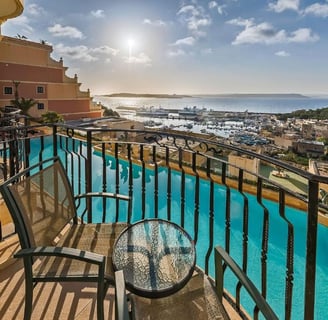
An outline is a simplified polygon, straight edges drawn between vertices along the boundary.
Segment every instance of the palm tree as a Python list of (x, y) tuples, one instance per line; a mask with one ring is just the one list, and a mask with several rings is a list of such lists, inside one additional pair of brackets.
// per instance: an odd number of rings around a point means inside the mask
[(49, 111), (44, 114), (42, 114), (42, 121), (45, 123), (55, 123), (62, 122), (64, 121), (63, 117), (55, 112), (51, 111)]
[(15, 94), (15, 100), (18, 100), (19, 98), (18, 87), (20, 84), (20, 82), (18, 81), (13, 81), (13, 83), (15, 87), (15, 91), (14, 96)]
[(28, 116), (29, 116), (29, 111), (33, 106), (37, 104), (37, 101), (32, 98), (26, 99), (22, 97), (23, 98), (12, 100), (11, 99), (11, 103), (12, 103), (14, 107), (18, 108), (21, 110), (21, 114)]

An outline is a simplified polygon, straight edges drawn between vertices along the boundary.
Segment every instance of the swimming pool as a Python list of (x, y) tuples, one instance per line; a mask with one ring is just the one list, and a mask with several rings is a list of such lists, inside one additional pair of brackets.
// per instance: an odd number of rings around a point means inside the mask
[[(270, 213), (269, 246), (267, 261), (267, 273), (268, 285), (267, 300), (280, 318), (284, 318), (285, 294), (287, 225), (279, 215), (278, 203), (266, 200), (262, 201)], [(303, 319), (305, 261), (306, 237), (306, 214), (302, 211), (286, 207), (286, 215), (294, 227), (294, 261), (293, 302), (292, 319)], [(248, 194), (249, 210), (248, 261), (248, 274), (255, 284), (260, 287), (261, 248), (263, 209), (258, 203), (255, 196)], [(328, 257), (325, 253), (328, 246), (328, 229), (319, 224), (318, 233), (318, 246), (316, 278), (316, 309), (315, 319), (325, 319), (328, 312), (328, 305), (326, 301), (326, 294), (328, 290)], [(231, 254), (236, 261), (241, 263), (242, 251), (242, 244), (243, 199), (242, 195), (233, 189), (231, 195)], [(210, 186), (208, 181), (200, 180), (200, 191), (202, 198), (199, 209), (200, 214), (199, 219), (200, 231), (196, 247), (198, 263), (202, 267), (208, 245), (209, 239), (208, 235), (209, 231), (208, 215), (209, 211)], [(116, 170), (119, 165), (119, 188), (121, 193), (129, 194), (129, 163), (120, 159), (119, 164), (112, 156), (106, 156), (106, 175), (108, 183), (108, 191), (115, 192)], [(214, 214), (214, 243), (224, 245), (225, 241), (225, 214), (224, 210), (226, 193), (225, 186), (215, 185)], [(185, 229), (194, 237), (193, 218), (195, 205), (193, 200), (195, 196), (194, 185), (195, 177), (186, 175), (185, 188), (185, 210), (186, 214)], [(141, 219), (142, 177), (143, 171), (139, 165), (134, 164), (132, 168), (133, 186), (133, 222)], [(172, 220), (179, 223), (181, 207), (181, 174), (176, 171), (171, 171), (171, 204)], [(158, 173), (158, 216), (165, 219), (167, 215), (167, 197), (168, 175), (167, 169), (159, 166)], [(145, 179), (147, 186), (145, 192), (146, 202), (146, 217), (153, 217), (155, 205), (154, 196), (155, 175), (153, 170), (145, 169)], [(92, 165), (93, 183), (93, 191), (101, 191), (103, 174), (102, 159), (97, 152), (94, 152)], [(32, 146), (31, 163), (38, 161), (39, 156), (36, 152), (40, 149), (36, 140)], [(235, 281), (233, 276), (229, 273), (225, 287), (234, 293)], [(245, 295), (242, 295), (241, 303), (252, 315), (252, 305)], [(45, 144), (47, 148), (43, 153), (44, 158), (52, 156), (52, 148), (51, 139)], [(71, 161), (76, 161), (77, 155), (67, 157), (69, 166)], [(210, 266), (210, 272), (213, 276), (214, 267), (212, 262)], [(65, 152), (61, 151), (59, 155), (65, 160)], [(98, 205), (96, 201), (94, 205), (95, 210)], [(82, 155), (87, 151), (82, 148)], [(75, 176), (74, 183), (78, 180)]]

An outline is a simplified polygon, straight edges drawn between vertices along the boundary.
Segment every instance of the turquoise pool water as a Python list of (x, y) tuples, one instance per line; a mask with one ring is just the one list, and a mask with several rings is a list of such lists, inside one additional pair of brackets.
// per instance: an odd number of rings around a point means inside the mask
[[(285, 267), (286, 261), (287, 224), (279, 215), (278, 206), (275, 202), (264, 200), (264, 204), (270, 212), (269, 249), (267, 260), (267, 270), (268, 288), (267, 299), (280, 318), (284, 318), (285, 293), (284, 289), (286, 273)], [(294, 270), (292, 319), (303, 319), (305, 261), (306, 235), (306, 213), (295, 209), (286, 207), (286, 216), (294, 226)], [(249, 276), (260, 288), (260, 269), (263, 209), (259, 205), (253, 195), (247, 195), (249, 203), (248, 271)], [(316, 312), (315, 319), (326, 319), (328, 314), (328, 306), (326, 300), (328, 289), (328, 256), (326, 252), (328, 245), (328, 229), (319, 224), (318, 233), (318, 246), (316, 280)], [(231, 198), (231, 254), (238, 263), (242, 255), (242, 240), (243, 197), (237, 192), (232, 189)], [(199, 220), (200, 232), (196, 248), (199, 266), (203, 263), (208, 245), (209, 221), (208, 215), (210, 186), (207, 181), (201, 179), (200, 186), (201, 201), (199, 209), (200, 215)], [(225, 218), (224, 214), (226, 190), (223, 186), (215, 185), (214, 213), (215, 221), (214, 232), (215, 236), (214, 243), (224, 245), (225, 227)], [(185, 210), (186, 214), (185, 229), (194, 237), (193, 223), (194, 203), (194, 177), (186, 175), (185, 185)], [(141, 219), (141, 188), (142, 169), (139, 165), (133, 165), (133, 222)], [(179, 172), (172, 171), (171, 181), (172, 195), (171, 204), (172, 220), (180, 222), (181, 196), (180, 190), (181, 176)], [(158, 178), (158, 217), (166, 218), (167, 213), (167, 168), (159, 168)], [(152, 192), (155, 181), (153, 170), (146, 169), (146, 217), (154, 217), (154, 192)], [(95, 151), (93, 157), (93, 183), (94, 191), (101, 191), (103, 170), (102, 165), (102, 160)], [(115, 178), (116, 160), (108, 155), (106, 159), (106, 170), (108, 190), (115, 192)], [(127, 161), (119, 161), (120, 192), (128, 194), (128, 187), (129, 168)], [(234, 294), (235, 279), (232, 274), (227, 274), (226, 287)], [(38, 142), (34, 141), (32, 146), (31, 163), (38, 161), (39, 155), (35, 152), (39, 150)], [(242, 294), (241, 304), (252, 314), (252, 305), (246, 295)], [(42, 156), (46, 158), (52, 155), (51, 139), (45, 143), (47, 147)], [(211, 257), (210, 274), (214, 274), (213, 257)], [(76, 156), (68, 159), (75, 162)], [(95, 209), (100, 205), (94, 202)], [(64, 158), (64, 152), (59, 154)]]

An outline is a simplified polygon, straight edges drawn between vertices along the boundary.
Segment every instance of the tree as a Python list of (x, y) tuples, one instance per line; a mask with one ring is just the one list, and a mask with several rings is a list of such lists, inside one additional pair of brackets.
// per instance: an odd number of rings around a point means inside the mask
[(64, 122), (64, 120), (62, 116), (53, 111), (49, 111), (43, 114), (42, 115), (42, 122), (47, 123), (53, 123)]
[(29, 111), (33, 106), (37, 104), (37, 101), (32, 98), (27, 99), (23, 98), (17, 98), (19, 99), (11, 100), (11, 102), (14, 107), (18, 108), (21, 110), (21, 114), (28, 116), (29, 116)]
[(14, 87), (15, 87), (15, 91), (14, 96), (15, 94), (15, 100), (18, 100), (19, 98), (18, 87), (20, 84), (20, 82), (18, 81), (13, 81)]
[(102, 108), (104, 111), (103, 116), (106, 117), (120, 117), (119, 113), (111, 109), (109, 109), (105, 107), (102, 106)]

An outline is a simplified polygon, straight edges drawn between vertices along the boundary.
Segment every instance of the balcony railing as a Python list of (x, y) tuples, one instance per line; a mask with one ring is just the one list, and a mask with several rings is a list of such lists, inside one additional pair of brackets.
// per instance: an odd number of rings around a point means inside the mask
[[(104, 220), (106, 210), (115, 210), (115, 220), (124, 220), (131, 222), (146, 218), (157, 217), (173, 221), (185, 228), (195, 240), (197, 252), (197, 264), (208, 274), (214, 277), (214, 247), (219, 244), (238, 262), (242, 270), (246, 272), (281, 319), (313, 319), (326, 306), (322, 299), (316, 300), (328, 287), (324, 284), (316, 285), (316, 273), (319, 269), (317, 259), (319, 228), (319, 221), (325, 221), (326, 206), (324, 196), (327, 189), (328, 178), (307, 172), (273, 158), (220, 142), (214, 136), (210, 139), (168, 131), (87, 129), (58, 125), (47, 129), (49, 136), (33, 136), (29, 127), (0, 129), (2, 140), (0, 178), (6, 179), (21, 169), (54, 155), (60, 155), (69, 175), (75, 193), (87, 192), (108, 191), (128, 194), (132, 200), (132, 216), (125, 216), (126, 208), (121, 208), (115, 203), (97, 203), (93, 206), (88, 202), (79, 203), (80, 216), (87, 222)], [(241, 314), (247, 313), (256, 318), (259, 311), (252, 306), (240, 283), (226, 269), (225, 278), (226, 296)], [(272, 168), (278, 177), (272, 178)], [(34, 127), (34, 131), (43, 129)]]

